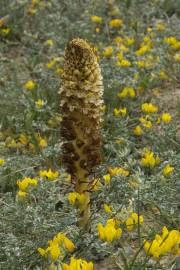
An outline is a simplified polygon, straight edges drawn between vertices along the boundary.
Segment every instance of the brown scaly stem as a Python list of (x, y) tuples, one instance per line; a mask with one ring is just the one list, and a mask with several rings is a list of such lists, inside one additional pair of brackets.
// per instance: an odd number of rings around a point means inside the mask
[(67, 170), (75, 181), (75, 191), (86, 196), (82, 204), (78, 204), (79, 212), (80, 212), (79, 225), (86, 227), (90, 216), (90, 193), (87, 191), (91, 189), (91, 183), (88, 179), (88, 176), (92, 173), (92, 169), (96, 166), (100, 164), (101, 160), (100, 153), (101, 138), (100, 133), (100, 129), (102, 120), (103, 102), (102, 98), (103, 92), (103, 88), (101, 72), (98, 62), (98, 58), (95, 48), (82, 39), (76, 38), (69, 42), (65, 51), (65, 56), (64, 69), (62, 78), (63, 82), (60, 92), (61, 104), (60, 102), (62, 117), (63, 117), (61, 129), (61, 134), (63, 138), (63, 162), (66, 166)]

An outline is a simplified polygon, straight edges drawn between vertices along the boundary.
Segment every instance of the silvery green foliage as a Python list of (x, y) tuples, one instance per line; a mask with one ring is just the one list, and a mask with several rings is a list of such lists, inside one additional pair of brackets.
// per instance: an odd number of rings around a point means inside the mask
[(44, 180), (40, 180), (37, 188), (30, 191), (28, 196), (24, 199), (18, 200), (9, 193), (2, 195), (0, 202), (1, 207), (0, 218), (0, 234), (1, 238), (0, 267), (2, 269), (30, 269), (43, 263), (37, 251), (38, 247), (47, 247), (47, 241), (54, 237), (58, 232), (66, 232), (70, 237), (72, 239), (77, 236), (78, 230), (76, 227), (76, 214), (74, 210), (69, 208), (66, 203), (62, 188), (60, 184), (60, 179), (52, 181)]

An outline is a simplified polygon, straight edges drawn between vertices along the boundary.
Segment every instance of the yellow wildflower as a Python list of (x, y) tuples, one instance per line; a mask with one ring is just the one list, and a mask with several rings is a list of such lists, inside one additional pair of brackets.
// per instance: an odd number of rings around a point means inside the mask
[(64, 245), (64, 246), (68, 251), (72, 252), (75, 248), (75, 246), (73, 242), (67, 237), (66, 236), (64, 233), (61, 232), (59, 233), (53, 238), (52, 242), (59, 245)]
[(4, 35), (8, 35), (10, 33), (11, 29), (9, 28), (3, 28), (2, 30), (1, 28), (1, 33)]
[(28, 90), (32, 90), (36, 87), (36, 83), (32, 80), (28, 80), (24, 85), (24, 88)]
[(172, 48), (178, 51), (180, 50), (180, 41), (177, 41), (176, 43), (172, 45)]
[(63, 239), (64, 244), (66, 248), (69, 252), (73, 252), (75, 248), (75, 246), (73, 242), (68, 238), (65, 236)]
[(129, 175), (129, 171), (126, 170), (120, 167), (116, 167), (114, 168), (109, 167), (108, 169), (109, 173), (111, 176), (115, 176), (119, 174), (120, 174), (124, 176), (128, 176)]
[(151, 168), (159, 164), (160, 160), (158, 156), (154, 156), (154, 153), (150, 151), (147, 149), (146, 148), (142, 155), (141, 161), (141, 165), (145, 167), (151, 167)]
[(152, 32), (152, 28), (150, 27), (148, 27), (147, 30), (148, 33), (151, 33)]
[(57, 60), (55, 59), (53, 59), (49, 61), (46, 65), (47, 68), (50, 69), (56, 64)]
[(118, 66), (125, 67), (130, 67), (131, 66), (131, 62), (130, 61), (126, 59), (122, 59), (121, 61), (116, 62), (117, 67)]
[(104, 204), (103, 206), (106, 213), (112, 213), (112, 209), (111, 208), (108, 204)]
[(110, 182), (111, 177), (110, 174), (107, 174), (103, 176), (103, 178), (105, 182), (105, 183), (107, 186)]
[(166, 176), (170, 174), (174, 171), (174, 167), (173, 167), (168, 164), (163, 168), (163, 175)]
[(40, 137), (39, 144), (40, 148), (42, 148), (42, 149), (46, 147), (47, 145), (47, 141), (45, 139), (41, 138)]
[(97, 226), (98, 230), (99, 238), (104, 241), (111, 242), (116, 239), (120, 238), (122, 233), (122, 232), (121, 228), (116, 228), (116, 223), (114, 219), (110, 219), (108, 220), (107, 220), (106, 224), (103, 228), (103, 226), (100, 222)]
[(18, 191), (17, 195), (19, 198), (23, 198), (27, 196), (28, 193), (20, 190), (21, 191)]
[(102, 23), (102, 17), (94, 15), (92, 16), (91, 17), (91, 21), (95, 23)]
[(163, 113), (161, 117), (163, 122), (165, 123), (169, 123), (172, 119), (171, 115), (168, 113)]
[(51, 39), (49, 39), (45, 41), (44, 44), (45, 45), (52, 47), (54, 45), (54, 41)]
[(143, 68), (146, 67), (146, 62), (143, 60), (138, 60), (140, 61), (136, 61), (136, 63), (139, 68)]
[(76, 201), (77, 197), (77, 193), (75, 192), (70, 192), (68, 195), (68, 200), (71, 205), (74, 205)]
[(41, 256), (45, 256), (46, 254), (46, 250), (42, 248), (39, 248), (37, 249)]
[(59, 172), (58, 171), (54, 171), (54, 173), (50, 168), (47, 172), (47, 170), (40, 170), (39, 173), (40, 177), (44, 178), (48, 178), (49, 180), (53, 180), (59, 176)]
[(141, 136), (142, 134), (142, 130), (140, 126), (138, 124), (134, 129), (133, 131), (136, 136)]
[(30, 185), (37, 186), (38, 181), (36, 180), (38, 179), (34, 178), (25, 177), (25, 178), (20, 181), (19, 179), (17, 182), (17, 184), (19, 188), (21, 191), (25, 191), (28, 187)]
[(168, 75), (167, 74), (164, 70), (160, 70), (159, 74), (160, 78), (165, 80), (168, 79)]
[(125, 221), (126, 227), (128, 231), (132, 231), (134, 228), (134, 226), (138, 224), (139, 221), (139, 224), (142, 224), (144, 220), (142, 215), (138, 216), (138, 214), (134, 212), (132, 212), (130, 217)]
[(157, 234), (155, 237), (155, 239), (153, 241), (149, 242), (145, 240), (144, 243), (144, 249), (147, 254), (152, 256), (155, 258), (159, 258), (159, 257), (164, 255), (169, 252), (171, 252), (173, 255), (175, 250), (176, 251), (180, 242), (180, 232), (176, 230), (168, 231), (169, 230), (165, 227), (163, 227), (162, 231), (162, 235)]
[(99, 33), (100, 32), (100, 28), (98, 27), (96, 27), (95, 30), (96, 33)]
[(152, 128), (152, 123), (149, 119), (148, 115), (145, 116), (147, 117), (143, 117), (139, 118), (139, 120), (143, 125), (145, 127), (149, 129)]
[(136, 93), (135, 95), (135, 90), (131, 87), (127, 87), (123, 88), (124, 89), (120, 92), (119, 92), (117, 96), (120, 98), (125, 98), (126, 96), (135, 97)]
[(117, 52), (117, 57), (120, 62), (123, 60), (123, 54), (124, 53), (120, 52), (118, 54)]
[(123, 41), (122, 37), (116, 36), (118, 37), (114, 38), (114, 42), (117, 43), (122, 43)]
[(154, 105), (151, 103), (143, 103), (141, 106), (142, 111), (148, 113), (154, 113), (158, 111), (158, 107)]
[(53, 241), (49, 241), (49, 248), (48, 246), (47, 250), (50, 254), (53, 261), (56, 261), (59, 257), (61, 252), (58, 244)]
[(148, 52), (151, 48), (149, 45), (145, 45), (141, 47), (134, 53), (138, 56), (139, 56), (143, 55)]
[(113, 19), (109, 22), (109, 26), (113, 28), (117, 28), (121, 26), (122, 26), (123, 22), (121, 19)]
[(45, 103), (42, 99), (38, 99), (35, 103), (37, 108), (39, 108), (39, 109), (43, 107)]
[(128, 46), (130, 46), (134, 44), (135, 40), (133, 37), (126, 37), (125, 40), (125, 44)]
[(120, 115), (125, 116), (127, 112), (127, 109), (125, 108), (119, 109), (115, 108), (114, 110), (114, 114), (115, 116), (119, 116)]
[(4, 159), (0, 159), (0, 166), (3, 166), (5, 162), (5, 160)]
[(62, 269), (65, 270), (93, 270), (93, 264), (92, 262), (88, 262), (84, 260), (80, 259), (76, 259), (73, 257), (71, 257), (70, 262), (70, 264), (69, 265), (64, 263), (63, 264)]
[(175, 61), (180, 62), (180, 53), (176, 53), (173, 58), (174, 58)]
[(113, 52), (113, 48), (110, 46), (108, 47), (106, 47), (103, 52), (103, 56), (107, 57), (111, 57)]
[(130, 216), (125, 222), (127, 230), (130, 231), (132, 231), (134, 227), (134, 223), (132, 218)]

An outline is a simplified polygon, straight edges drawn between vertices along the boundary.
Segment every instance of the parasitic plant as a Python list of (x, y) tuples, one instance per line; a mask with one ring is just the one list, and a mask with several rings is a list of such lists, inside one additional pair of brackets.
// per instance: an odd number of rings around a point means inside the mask
[(60, 102), (62, 116), (63, 118), (61, 125), (61, 134), (63, 138), (63, 161), (75, 184), (75, 192), (81, 194), (84, 199), (79, 202), (78, 206), (80, 213), (79, 225), (86, 227), (90, 214), (90, 196), (89, 192), (92, 188), (92, 184), (88, 177), (92, 172), (93, 168), (101, 163), (100, 150), (101, 140), (100, 129), (102, 120), (103, 102), (102, 96), (103, 94), (103, 86), (100, 66), (99, 66), (97, 53), (94, 47), (86, 42), (84, 39), (76, 38), (69, 42), (65, 51), (65, 57), (64, 68), (62, 78), (63, 82), (60, 92), (61, 104)]

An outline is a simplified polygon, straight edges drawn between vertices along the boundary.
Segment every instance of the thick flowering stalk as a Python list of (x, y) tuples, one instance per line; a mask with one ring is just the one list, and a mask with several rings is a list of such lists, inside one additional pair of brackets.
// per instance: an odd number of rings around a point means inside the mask
[(61, 112), (63, 117), (61, 130), (61, 134), (64, 140), (63, 149), (63, 161), (76, 184), (75, 187), (75, 192), (85, 195), (85, 199), (82, 204), (77, 203), (80, 210), (80, 223), (83, 227), (87, 224), (90, 212), (89, 202), (90, 203), (89, 193), (90, 185), (88, 177), (96, 165), (100, 164), (100, 147), (101, 143), (100, 128), (102, 120), (103, 102), (102, 98), (103, 90), (101, 71), (98, 62), (98, 57), (95, 48), (82, 39), (76, 38), (69, 42), (65, 52), (65, 58), (63, 76), (62, 74), (63, 82), (60, 92), (61, 102)]

